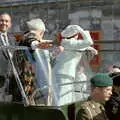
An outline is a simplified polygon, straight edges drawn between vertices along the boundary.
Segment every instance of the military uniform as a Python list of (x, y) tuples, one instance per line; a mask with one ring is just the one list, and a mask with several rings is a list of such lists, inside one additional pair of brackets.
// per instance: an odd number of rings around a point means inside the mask
[(107, 115), (106, 117), (105, 111), (103, 105), (93, 100), (89, 99), (88, 101), (81, 103), (81, 105), (79, 111), (78, 111), (76, 116), (76, 120), (108, 120)]
[[(108, 76), (108, 74), (103, 73), (99, 73), (97, 74), (93, 77), (90, 79), (91, 85), (92, 87), (93, 85), (93, 90), (91, 92), (91, 97), (90, 96), (86, 102), (85, 100), (82, 104), (81, 102), (80, 108), (77, 113), (76, 116), (76, 120), (108, 120), (107, 115), (106, 115), (104, 107), (102, 103), (101, 102), (105, 101), (103, 100), (105, 99), (96, 101), (95, 100), (97, 96), (95, 96), (96, 94), (97, 88), (95, 92), (94, 91), (95, 88), (98, 87), (100, 88), (103, 87), (111, 86), (112, 88), (113, 83), (112, 79)], [(94, 97), (93, 99), (92, 97), (93, 95)], [(103, 94), (102, 92), (101, 95)], [(100, 96), (100, 93), (99, 94)]]
[(106, 102), (105, 106), (105, 110), (107, 115), (109, 119), (110, 120), (120, 120), (120, 92), (119, 94), (120, 88), (120, 72), (113, 72), (115, 73), (111, 73), (110, 76), (112, 77), (113, 81), (113, 87), (114, 85), (113, 89), (114, 87), (112, 95), (108, 101)]

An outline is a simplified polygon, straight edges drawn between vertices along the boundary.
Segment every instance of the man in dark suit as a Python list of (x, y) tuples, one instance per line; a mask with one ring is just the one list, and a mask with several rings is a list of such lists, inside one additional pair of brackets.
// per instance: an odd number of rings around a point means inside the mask
[[(11, 17), (8, 13), (1, 13), (0, 15), (0, 101), (4, 102), (5, 101), (11, 101), (12, 96), (11, 98), (11, 96), (7, 94), (8, 85), (9, 81), (9, 77), (12, 70), (11, 68), (13, 67), (10, 66), (10, 62), (9, 57), (7, 52), (9, 51), (5, 50), (7, 49), (1, 48), (3, 46), (7, 46), (11, 45), (15, 46), (16, 42), (15, 38), (12, 35), (8, 34), (8, 30), (10, 29), (12, 24)], [(12, 58), (12, 53), (13, 55), (12, 50), (10, 53), (10, 54)]]
[[(110, 73), (110, 77), (112, 77), (113, 83), (113, 92), (112, 90), (113, 93), (109, 100), (106, 102), (105, 107), (106, 113), (109, 119), (110, 120), (119, 120), (120, 118), (120, 72), (112, 72), (114, 73)], [(117, 67), (115, 68), (114, 66), (115, 70)], [(119, 67), (118, 69), (120, 70)]]

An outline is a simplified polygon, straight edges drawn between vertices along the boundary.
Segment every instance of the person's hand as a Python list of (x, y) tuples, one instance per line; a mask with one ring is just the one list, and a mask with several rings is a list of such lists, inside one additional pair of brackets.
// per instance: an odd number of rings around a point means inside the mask
[(64, 51), (64, 47), (63, 46), (60, 46), (56, 47), (53, 51), (53, 55), (55, 56), (59, 54), (59, 53)]
[(53, 46), (53, 41), (51, 40), (44, 40), (40, 41), (40, 42), (38, 46), (39, 48), (44, 49), (49, 48)]
[(85, 50), (87, 51), (87, 55), (88, 61), (92, 60), (96, 54), (97, 55), (98, 55), (98, 51), (94, 48), (93, 47), (89, 47)]
[(63, 46), (59, 46), (57, 47), (59, 50), (59, 52), (63, 52), (64, 51), (64, 47)]
[(97, 55), (98, 53), (98, 51), (94, 48), (92, 47), (88, 47), (86, 50), (90, 51), (92, 54), (93, 55)]

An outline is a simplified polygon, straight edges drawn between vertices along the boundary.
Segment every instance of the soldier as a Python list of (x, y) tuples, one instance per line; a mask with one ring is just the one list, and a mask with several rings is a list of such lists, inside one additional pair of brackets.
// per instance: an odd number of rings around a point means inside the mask
[(79, 110), (77, 113), (76, 120), (107, 120), (107, 116), (106, 116), (104, 108), (102, 103), (105, 101), (109, 100), (109, 99), (112, 94), (112, 88), (113, 82), (111, 78), (107, 74), (103, 73), (98, 73), (93, 77), (92, 77), (90, 81), (91, 83), (91, 94), (87, 101), (82, 102)]
[(120, 118), (120, 72), (113, 72), (115, 73), (111, 73), (110, 76), (112, 77), (113, 81), (113, 93), (109, 100), (106, 102), (105, 107), (106, 113), (109, 119), (110, 120), (119, 120)]

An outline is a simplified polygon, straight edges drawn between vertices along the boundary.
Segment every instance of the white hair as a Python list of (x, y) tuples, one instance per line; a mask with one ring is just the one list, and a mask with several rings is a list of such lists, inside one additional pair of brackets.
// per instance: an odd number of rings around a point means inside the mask
[(38, 18), (37, 19), (33, 19), (27, 22), (28, 29), (31, 30), (38, 30), (45, 31), (45, 25), (43, 21), (41, 20), (43, 19)]

